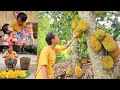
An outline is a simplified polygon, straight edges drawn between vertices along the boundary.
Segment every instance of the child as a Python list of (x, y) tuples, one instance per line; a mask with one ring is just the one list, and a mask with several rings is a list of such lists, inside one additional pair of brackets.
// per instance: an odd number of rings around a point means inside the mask
[(6, 45), (14, 45), (14, 43), (17, 39), (18, 38), (14, 38), (14, 36), (16, 33), (13, 29), (9, 24), (5, 24), (2, 26), (2, 30), (4, 33), (3, 37), (2, 35), (3, 44)]
[(21, 32), (16, 35), (16, 37), (17, 37), (19, 42), (17, 43), (24, 45), (22, 44), (29, 45), (30, 45), (30, 39), (29, 38), (33, 39), (32, 40), (32, 44), (34, 44), (34, 39), (32, 31), (31, 33), (32, 27), (32, 23), (31, 22), (27, 22), (25, 28), (22, 29)]

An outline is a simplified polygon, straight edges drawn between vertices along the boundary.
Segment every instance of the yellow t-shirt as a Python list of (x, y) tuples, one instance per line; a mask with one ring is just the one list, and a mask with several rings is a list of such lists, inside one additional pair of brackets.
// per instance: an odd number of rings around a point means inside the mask
[(18, 54), (14, 51), (13, 50), (10, 54), (7, 50), (4, 54), (5, 55), (10, 55), (6, 57), (7, 58), (11, 58), (9, 56), (16, 56)]
[[(55, 64), (56, 58), (56, 54), (61, 52), (62, 51), (62, 47), (58, 48), (55, 48), (55, 50), (53, 50), (48, 46), (47, 46), (43, 48), (40, 54), (39, 60), (38, 62), (38, 66), (37, 70), (40, 66), (45, 65), (46, 65), (47, 73), (48, 71), (48, 76), (50, 79), (54, 79), (54, 70), (53, 65)], [(37, 79), (44, 79), (41, 68), (40, 71), (37, 73), (36, 78)]]
[[(18, 21), (13, 21), (13, 23), (11, 25), (14, 30), (18, 33), (19, 32), (26, 26), (26, 22), (22, 25), (24, 26), (18, 26), (20, 25), (16, 22)], [(31, 28), (31, 33), (33, 33), (33, 30)]]
[(18, 26), (20, 25), (16, 22), (18, 21), (13, 21), (11, 25), (12, 27), (17, 33), (21, 31), (19, 30), (21, 30), (25, 27), (26, 23), (26, 21), (22, 26)]

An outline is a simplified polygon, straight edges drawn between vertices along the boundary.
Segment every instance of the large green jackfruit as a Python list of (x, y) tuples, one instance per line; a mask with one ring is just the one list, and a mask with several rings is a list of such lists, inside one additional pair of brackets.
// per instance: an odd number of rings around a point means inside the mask
[(95, 35), (97, 39), (102, 40), (103, 39), (105, 35), (105, 31), (101, 29), (100, 29), (96, 31)]
[(82, 30), (84, 32), (90, 29), (88, 28), (90, 27), (88, 21), (86, 20), (80, 20), (79, 25), (78, 23), (79, 27), (79, 30)]
[(104, 56), (102, 60), (102, 62), (103, 68), (107, 70), (112, 68), (114, 64), (113, 59), (111, 56)]
[(89, 43), (92, 50), (96, 52), (99, 52), (101, 50), (102, 46), (101, 42), (95, 37), (94, 33), (93, 33), (90, 38), (90, 39)]
[(114, 51), (117, 47), (116, 42), (111, 36), (109, 36), (105, 37), (102, 41), (102, 43), (105, 49), (109, 52), (110, 52)]

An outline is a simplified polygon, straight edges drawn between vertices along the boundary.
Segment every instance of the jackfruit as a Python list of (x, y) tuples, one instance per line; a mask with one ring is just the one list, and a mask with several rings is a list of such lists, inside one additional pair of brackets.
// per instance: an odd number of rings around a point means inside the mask
[(90, 43), (90, 46), (92, 50), (96, 52), (100, 51), (100, 50), (102, 47), (102, 45), (100, 41), (93, 35), (91, 35), (89, 43)]
[(82, 34), (83, 30), (82, 32), (81, 28), (79, 24), (75, 29), (75, 31), (81, 32)]
[(74, 17), (71, 22), (72, 29), (75, 30), (75, 29), (78, 25), (79, 21), (76, 17)]
[(74, 30), (74, 34), (78, 36), (76, 37), (79, 38), (82, 36), (82, 32), (80, 32), (76, 30)]
[(66, 71), (66, 75), (69, 75), (71, 72), (72, 68), (70, 67), (68, 67)]
[(98, 18), (99, 17), (105, 15), (107, 13), (104, 11), (94, 11), (94, 12)]
[(83, 64), (87, 64), (87, 59), (83, 58), (81, 62)]
[(81, 31), (82, 30), (84, 32), (88, 30), (90, 26), (89, 25), (88, 21), (86, 20), (81, 20), (78, 25)]
[(82, 75), (82, 69), (78, 66), (76, 65), (74, 70), (75, 72), (75, 76), (77, 77), (81, 77)]
[(96, 31), (95, 35), (97, 39), (102, 40), (103, 39), (105, 35), (105, 31), (101, 29), (100, 29)]
[(105, 37), (102, 41), (102, 43), (105, 49), (109, 52), (111, 52), (115, 50), (117, 46), (115, 41), (114, 40), (111, 36), (109, 36)]
[(114, 58), (118, 58), (116, 57), (120, 56), (120, 49), (118, 45), (117, 44), (116, 42), (117, 47), (116, 48), (112, 53), (111, 51), (110, 55)]
[(102, 64), (103, 68), (107, 70), (112, 68), (114, 63), (112, 57), (110, 56), (104, 56), (102, 60)]
[(68, 48), (67, 51), (68, 54), (71, 54), (72, 52), (71, 48)]

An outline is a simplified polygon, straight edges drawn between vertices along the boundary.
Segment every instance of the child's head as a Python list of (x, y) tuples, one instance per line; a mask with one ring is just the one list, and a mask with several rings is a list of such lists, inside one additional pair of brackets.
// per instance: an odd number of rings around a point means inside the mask
[(17, 21), (20, 26), (21, 26), (25, 23), (23, 22), (26, 22), (27, 18), (27, 15), (25, 13), (21, 12), (17, 15)]
[(8, 24), (4, 24), (2, 27), (2, 31), (6, 34), (8, 34), (13, 31), (15, 30)]
[(27, 22), (25, 28), (27, 31), (31, 31), (31, 30), (33, 27), (31, 22)]

